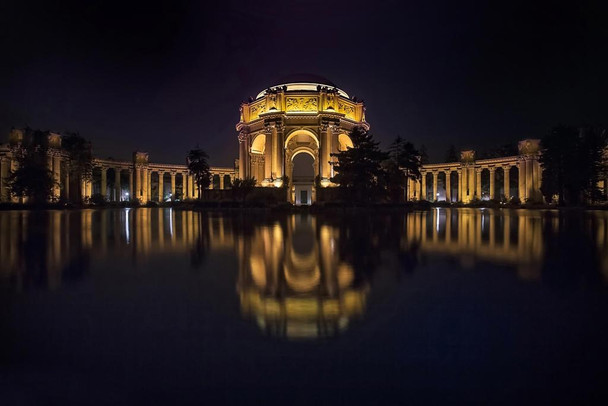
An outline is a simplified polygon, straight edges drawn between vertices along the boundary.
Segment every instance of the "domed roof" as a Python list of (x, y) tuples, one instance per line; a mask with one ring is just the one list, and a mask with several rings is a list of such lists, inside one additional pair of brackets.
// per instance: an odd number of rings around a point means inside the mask
[(276, 84), (299, 83), (312, 83), (335, 87), (337, 86), (328, 79), (322, 76), (313, 74), (305, 73), (296, 73), (279, 78), (275, 83)]
[[(304, 73), (298, 73), (281, 77), (272, 84), (271, 88), (285, 86), (287, 91), (315, 91), (319, 85), (331, 87), (337, 89), (339, 94), (344, 97), (349, 98), (348, 94), (339, 88), (332, 82), (326, 78), (319, 75)], [(262, 90), (256, 97), (256, 100), (264, 96), (266, 90)]]

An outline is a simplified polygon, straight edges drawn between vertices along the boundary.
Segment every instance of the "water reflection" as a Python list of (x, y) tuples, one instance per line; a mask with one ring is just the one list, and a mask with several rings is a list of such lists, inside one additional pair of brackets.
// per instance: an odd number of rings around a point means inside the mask
[[(608, 280), (608, 212), (583, 212), (561, 213), (554, 211), (462, 209), (441, 209), (397, 215), (364, 215), (348, 214), (337, 216), (288, 215), (279, 216), (240, 214), (223, 215), (166, 209), (125, 209), (117, 210), (50, 211), (46, 212), (10, 211), (0, 213), (0, 280), (5, 291), (21, 292), (36, 288), (56, 289), (70, 282), (77, 282), (88, 274), (91, 262), (98, 258), (110, 258), (128, 263), (133, 267), (153, 267), (157, 255), (189, 256), (192, 268), (205, 268), (208, 256), (224, 251), (235, 252), (239, 269), (206, 270), (232, 273), (243, 316), (254, 321), (265, 333), (292, 338), (311, 338), (335, 335), (361, 317), (368, 306), (371, 293), (381, 291), (417, 268), (419, 264), (443, 258), (453, 262), (455, 268), (469, 269), (485, 264), (510, 267), (522, 281), (546, 281), (550, 283), (572, 283), (571, 277)], [(380, 269), (389, 278), (376, 278)]]

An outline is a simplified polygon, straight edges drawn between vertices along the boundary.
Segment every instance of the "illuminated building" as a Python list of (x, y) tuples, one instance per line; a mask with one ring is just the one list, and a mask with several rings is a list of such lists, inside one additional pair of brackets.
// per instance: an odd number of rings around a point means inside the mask
[[(356, 125), (370, 129), (365, 119), (365, 108), (364, 104), (337, 87), (327, 79), (310, 75), (295, 75), (280, 81), (240, 106), (240, 120), (237, 126), (239, 145), (239, 178), (254, 177), (260, 186), (281, 186), (283, 177), (288, 176), (290, 184), (287, 199), (294, 204), (309, 204), (315, 201), (314, 178), (318, 176), (322, 186), (331, 186), (330, 179), (333, 175), (331, 155), (353, 145), (348, 135)], [(294, 179), (295, 158), (300, 154), (307, 154), (313, 159), (314, 175), (306, 179)]]
[[(176, 196), (176, 191), (180, 191), (180, 197), (184, 199), (197, 197), (197, 189), (193, 177), (185, 164), (166, 164), (149, 162), (149, 154), (142, 152), (134, 152), (132, 161), (118, 161), (93, 158), (93, 181), (81, 182), (81, 195), (86, 199), (97, 193), (110, 201), (126, 201), (137, 198), (142, 204), (152, 200), (159, 202), (170, 200)], [(53, 191), (53, 199), (66, 198), (73, 196), (69, 189), (75, 185), (70, 179), (66, 166), (67, 154), (61, 147), (61, 135), (50, 131), (47, 135), (48, 155), (48, 168), (52, 172), (56, 185)], [(7, 184), (9, 173), (17, 168), (16, 156), (19, 150), (28, 144), (28, 130), (14, 129), (9, 136), (9, 144), (0, 145), (0, 202), (11, 201)], [(211, 178), (210, 189), (222, 189), (229, 188), (231, 183), (236, 177), (237, 168), (221, 167), (211, 167)]]

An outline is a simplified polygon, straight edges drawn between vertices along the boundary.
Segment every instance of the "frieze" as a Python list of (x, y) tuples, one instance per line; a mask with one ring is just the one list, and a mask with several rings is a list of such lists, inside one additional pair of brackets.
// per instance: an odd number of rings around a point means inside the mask
[(287, 97), (286, 100), (287, 111), (318, 111), (318, 101), (317, 97)]

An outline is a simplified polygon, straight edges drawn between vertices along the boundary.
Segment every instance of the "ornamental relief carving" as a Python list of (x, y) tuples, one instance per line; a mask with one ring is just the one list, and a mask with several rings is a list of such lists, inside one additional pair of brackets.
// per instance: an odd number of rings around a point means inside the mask
[(286, 103), (287, 111), (318, 111), (318, 101), (317, 97), (286, 97)]
[(253, 120), (259, 117), (259, 115), (265, 112), (266, 108), (267, 107), (263, 104), (261, 103), (256, 105), (252, 105), (250, 109), (250, 116), (251, 114), (250, 120)]
[(347, 116), (350, 117), (354, 117), (354, 106), (352, 106), (342, 102), (339, 102), (338, 105), (338, 111), (343, 113)]

